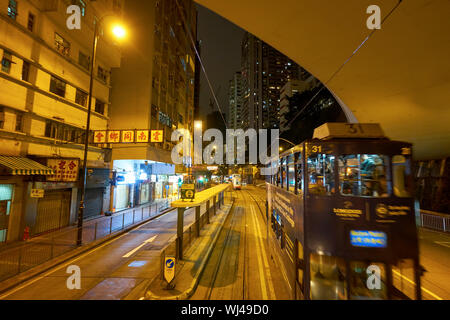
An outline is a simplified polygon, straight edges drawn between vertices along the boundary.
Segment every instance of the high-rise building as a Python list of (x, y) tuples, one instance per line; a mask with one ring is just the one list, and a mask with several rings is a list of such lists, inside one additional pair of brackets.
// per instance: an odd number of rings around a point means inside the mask
[[(94, 33), (94, 23), (107, 14), (114, 12), (121, 15), (122, 0), (75, 1), (51, 0), (0, 0), (0, 55), (1, 63), (0, 80), (0, 242), (22, 239), (24, 229), (28, 227), (32, 236), (64, 227), (76, 221), (79, 203), (78, 174), (84, 155), (84, 143), (90, 76), (90, 63)], [(91, 130), (103, 130), (107, 128), (110, 117), (110, 70), (120, 66), (120, 50), (113, 42), (106, 28), (98, 43), (97, 59), (94, 68), (94, 80), (92, 104)], [(109, 205), (108, 176), (109, 172), (108, 153), (99, 147), (91, 146), (88, 153), (88, 166), (90, 174), (87, 185), (85, 217), (98, 215)], [(70, 30), (67, 26), (67, 7), (72, 4), (79, 5), (81, 16), (81, 29)], [(108, 20), (104, 19), (105, 28)]]
[(195, 50), (197, 25), (197, 14), (193, 0), (151, 0), (147, 1), (137, 0), (127, 0), (124, 9), (125, 19), (130, 25), (132, 44), (123, 48), (121, 68), (114, 70), (112, 76), (113, 86), (111, 111), (112, 117), (110, 130), (162, 130), (162, 141), (143, 143), (116, 143), (112, 145), (113, 170), (125, 180), (133, 183), (118, 183), (114, 191), (114, 201), (111, 205), (115, 210), (178, 194), (178, 180), (185, 171), (184, 166), (176, 166), (172, 163), (171, 152), (175, 144), (171, 140), (172, 132), (177, 129), (187, 129), (193, 134), (194, 109), (196, 98), (198, 102), (195, 88), (197, 67)]
[(291, 79), (287, 81), (280, 91), (280, 114), (279, 112), (280, 120), (280, 132), (284, 132), (290, 129), (289, 123), (290, 119), (286, 119), (286, 115), (288, 114), (289, 110), (289, 99), (296, 93), (301, 93), (305, 91), (310, 90), (321, 84), (318, 79), (311, 75), (305, 80)]
[(253, 35), (245, 33), (242, 43), (242, 50), (241, 63), (243, 100), (242, 119), (244, 128), (279, 128), (280, 96), (280, 88), (290, 79), (303, 79), (305, 72), (301, 67), (286, 56)]
[(242, 114), (242, 85), (241, 74), (240, 72), (236, 72), (233, 77), (233, 78), (229, 83), (229, 101), (228, 124), (228, 129), (239, 129), (243, 127), (242, 117), (241, 112)]

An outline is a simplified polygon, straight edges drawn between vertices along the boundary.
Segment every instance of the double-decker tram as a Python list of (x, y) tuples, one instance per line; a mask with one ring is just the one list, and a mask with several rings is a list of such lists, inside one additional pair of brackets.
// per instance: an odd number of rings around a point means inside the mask
[(313, 139), (305, 141), (270, 161), (272, 175), (267, 177), (267, 207), (269, 216), (269, 246), (282, 262), (282, 270), (292, 290), (292, 297), (298, 299), (421, 299), (420, 281), (421, 269), (419, 265), (418, 244), (413, 193), (413, 180), (411, 164), (411, 144), (387, 139), (378, 124), (327, 123), (315, 130)]
[(232, 177), (232, 183), (233, 189), (237, 190), (241, 190), (241, 175), (239, 174), (233, 174)]

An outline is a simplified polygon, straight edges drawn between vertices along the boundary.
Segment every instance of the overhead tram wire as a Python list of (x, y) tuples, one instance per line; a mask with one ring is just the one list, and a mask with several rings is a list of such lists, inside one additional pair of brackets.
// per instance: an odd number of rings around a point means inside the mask
[(178, 0), (175, 0), (176, 5), (182, 18), (184, 24), (187, 29), (190, 40), (195, 51), (196, 55), (199, 60), (202, 70), (206, 78), (210, 91), (212, 94), (215, 102), (218, 108), (226, 129), (228, 129), (226, 120), (225, 119), (223, 115), (223, 112), (221, 108), (215, 93), (213, 89), (207, 73), (202, 60), (198, 51), (194, 40), (190, 31), (190, 24), (185, 20), (187, 20), (183, 13), (183, 12), (179, 3)]
[[(372, 36), (378, 29), (373, 29), (370, 33), (353, 52), (338, 68), (325, 83), (321, 85), (320, 89), (317, 92), (306, 104), (288, 123), (287, 126), (290, 126), (298, 117), (311, 103), (318, 95), (336, 76), (345, 66), (357, 53), (362, 47)], [(381, 20), (380, 28), (385, 22), (399, 6), (403, 0), (398, 0), (398, 2), (385, 17)]]

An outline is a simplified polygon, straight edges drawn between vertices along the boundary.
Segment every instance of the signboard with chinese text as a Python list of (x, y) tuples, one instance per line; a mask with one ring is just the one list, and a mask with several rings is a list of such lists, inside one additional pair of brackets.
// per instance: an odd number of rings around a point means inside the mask
[(136, 130), (136, 143), (145, 143), (149, 142), (149, 130)]
[(47, 176), (47, 181), (60, 182), (73, 182), (78, 181), (79, 163), (79, 159), (47, 159), (47, 166), (54, 170), (55, 174), (51, 176)]
[(133, 143), (134, 141), (134, 131), (132, 130), (123, 130), (122, 133), (122, 143)]
[(147, 143), (151, 142), (154, 143), (160, 143), (164, 142), (164, 130), (133, 130), (102, 130), (94, 131), (94, 137), (93, 144), (116, 143)]
[(99, 144), (106, 143), (106, 139), (107, 135), (106, 131), (96, 131), (94, 135), (94, 143)]
[(163, 142), (164, 134), (163, 130), (151, 130), (151, 142), (155, 142), (158, 143)]
[[(120, 131), (108, 131), (108, 135), (107, 133), (108, 139), (108, 143), (119, 143), (120, 141)], [(94, 135), (95, 137), (95, 134)]]
[(31, 198), (43, 198), (44, 196), (44, 189), (32, 189), (30, 194)]
[(387, 237), (386, 233), (380, 231), (358, 230), (350, 230), (350, 241), (352, 246), (360, 247), (364, 247), (385, 248), (387, 245)]

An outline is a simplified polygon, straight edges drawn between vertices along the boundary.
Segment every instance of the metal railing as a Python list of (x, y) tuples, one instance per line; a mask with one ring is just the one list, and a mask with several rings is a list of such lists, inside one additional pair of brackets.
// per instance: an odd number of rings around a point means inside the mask
[[(0, 252), (0, 282), (53, 259), (77, 248), (77, 238), (78, 228), (74, 227), (65, 230), (54, 232), (34, 238), (22, 244), (12, 247), (4, 247)], [(127, 209), (108, 217), (104, 217), (86, 222), (82, 228), (82, 245), (85, 246), (103, 238), (110, 237), (123, 230), (137, 224), (150, 219), (170, 207), (171, 200), (166, 199), (159, 201), (143, 205), (139, 207)]]
[(424, 210), (420, 210), (420, 226), (425, 228), (446, 232), (450, 232), (450, 216), (448, 215), (437, 213), (432, 211)]
[[(211, 204), (208, 211), (206, 205), (206, 200), (201, 206), (200, 219), (189, 224), (184, 226), (183, 239), (183, 247), (182, 249), (184, 254), (189, 249), (194, 241), (197, 237), (196, 230), (197, 224), (199, 224), (199, 230), (202, 230), (205, 225), (207, 225), (210, 220), (214, 215), (214, 206)], [(164, 279), (164, 265), (165, 257), (169, 256), (176, 257), (176, 234), (165, 247), (161, 250), (160, 257), (160, 279)], [(227, 189), (229, 190), (224, 191), (223, 204), (228, 205), (233, 202), (233, 194), (231, 189)], [(217, 208), (216, 215), (218, 211), (218, 205), (219, 199), (216, 203)], [(196, 210), (193, 208), (189, 210)]]

